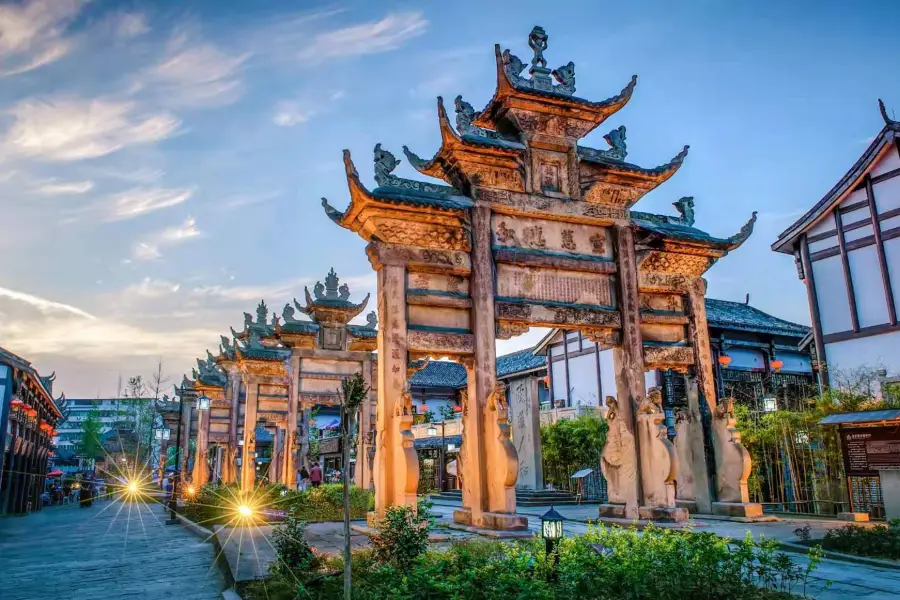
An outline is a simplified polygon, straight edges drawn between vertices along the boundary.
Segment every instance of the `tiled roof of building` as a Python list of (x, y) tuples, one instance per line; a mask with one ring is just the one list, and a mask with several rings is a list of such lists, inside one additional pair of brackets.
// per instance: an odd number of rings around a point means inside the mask
[(724, 329), (729, 329), (780, 335), (803, 337), (808, 333), (809, 327), (780, 319), (744, 303), (706, 298), (707, 319), (709, 326)]
[[(457, 388), (466, 385), (467, 380), (465, 367), (455, 362), (439, 361), (430, 361), (427, 366), (413, 374), (409, 381), (412, 386), (431, 387), (450, 387)], [(533, 347), (497, 357), (497, 374), (499, 378), (504, 378), (514, 374), (540, 368), (546, 366), (546, 355), (533, 355)]]

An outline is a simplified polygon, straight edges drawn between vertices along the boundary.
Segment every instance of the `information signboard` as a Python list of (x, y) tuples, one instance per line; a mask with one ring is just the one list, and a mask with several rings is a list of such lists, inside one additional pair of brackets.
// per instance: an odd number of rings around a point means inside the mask
[(855, 428), (842, 428), (840, 433), (846, 474), (847, 476), (868, 477), (878, 476), (878, 470), (893, 469), (900, 469), (900, 427), (895, 426), (887, 427)]

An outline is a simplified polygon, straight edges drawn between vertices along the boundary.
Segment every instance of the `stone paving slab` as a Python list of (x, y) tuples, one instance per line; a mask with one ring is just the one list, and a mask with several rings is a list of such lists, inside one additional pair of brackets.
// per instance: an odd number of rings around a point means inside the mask
[(224, 586), (222, 574), (214, 564), (213, 544), (203, 542), (180, 526), (165, 526), (165, 514), (162, 506), (104, 501), (83, 509), (76, 506), (49, 507), (27, 516), (0, 519), (0, 594), (4, 600), (112, 600), (153, 599), (208, 600), (218, 599)]

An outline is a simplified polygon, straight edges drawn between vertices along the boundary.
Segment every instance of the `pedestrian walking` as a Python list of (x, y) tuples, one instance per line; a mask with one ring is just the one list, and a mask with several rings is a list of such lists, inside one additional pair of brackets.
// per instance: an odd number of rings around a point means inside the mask
[(310, 476), (309, 472), (305, 466), (301, 466), (299, 473), (298, 479), (299, 483), (299, 491), (306, 491), (309, 484), (309, 480)]
[(317, 488), (321, 485), (323, 478), (322, 471), (320, 467), (316, 461), (314, 461), (311, 468), (310, 473), (310, 482), (313, 488)]

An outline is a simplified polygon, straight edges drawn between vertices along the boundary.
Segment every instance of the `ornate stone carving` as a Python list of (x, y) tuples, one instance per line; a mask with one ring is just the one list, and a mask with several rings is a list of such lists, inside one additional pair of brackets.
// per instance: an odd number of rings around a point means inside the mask
[(645, 365), (647, 369), (659, 369), (664, 370), (671, 369), (685, 374), (689, 368), (694, 364), (694, 355), (692, 347), (682, 346), (644, 346), (643, 349)]
[(628, 487), (633, 487), (637, 475), (636, 468), (634, 437), (628, 426), (619, 415), (618, 401), (610, 396), (605, 399), (608, 410), (606, 416), (608, 427), (607, 442), (601, 458), (601, 470), (608, 483), (608, 494), (609, 502), (615, 504), (625, 504), (629, 498), (627, 491)]
[(497, 321), (496, 326), (496, 337), (499, 339), (511, 339), (511, 338), (528, 332), (531, 326), (527, 323), (504, 321)]
[(723, 398), (716, 407), (712, 420), (713, 440), (715, 451), (718, 498), (720, 502), (749, 503), (749, 493), (747, 483), (751, 470), (751, 459), (749, 453), (741, 443), (741, 434), (737, 429), (732, 398)]
[(714, 257), (695, 254), (685, 254), (661, 251), (650, 251), (640, 263), (640, 270), (675, 274), (688, 275), (699, 277), (709, 269), (715, 261)]
[(376, 310), (371, 312), (367, 314), (367, 326), (374, 329), (377, 328), (377, 323), (378, 323)]
[(432, 184), (398, 177), (391, 173), (402, 162), (390, 152), (382, 148), (380, 142), (374, 147), (375, 179), (380, 187), (388, 187), (414, 191), (447, 195), (457, 195), (460, 193), (448, 186)]
[(757, 211), (753, 211), (750, 219), (745, 224), (737, 234), (731, 236), (726, 240), (732, 245), (740, 245), (749, 238), (753, 231), (755, 222), (757, 218)]
[(538, 249), (546, 248), (546, 241), (543, 236), (543, 230), (541, 226), (525, 227), (523, 233), (523, 245), (532, 248), (540, 248)]
[(516, 237), (516, 232), (514, 229), (507, 227), (506, 222), (502, 220), (498, 225), (497, 231), (496, 233), (497, 241), (501, 243), (509, 243), (513, 245), (518, 245), (518, 241)]
[(583, 156), (595, 160), (605, 160), (622, 161), (627, 155), (626, 134), (626, 130), (625, 126), (621, 126), (604, 135), (604, 139), (611, 147), (607, 150), (599, 150), (587, 147), (579, 146), (579, 153)]
[(689, 226), (693, 226), (695, 221), (694, 210), (694, 201), (693, 197), (683, 197), (672, 204), (680, 214), (680, 223)]
[(600, 255), (605, 255), (607, 252), (607, 242), (606, 235), (600, 232), (596, 232), (588, 239), (591, 243), (592, 247), (592, 253)]
[(662, 408), (662, 393), (660, 388), (654, 387), (648, 390), (647, 396), (639, 403), (637, 419), (639, 430), (643, 500), (642, 505), (653, 508), (675, 508), (675, 481), (678, 471), (678, 461), (674, 446), (668, 438)]
[(573, 230), (569, 229), (564, 229), (561, 233), (561, 244), (564, 249), (571, 252), (574, 252), (578, 249), (574, 240), (574, 234)]
[[(561, 95), (570, 96), (575, 93), (575, 66), (572, 61), (552, 71), (546, 67), (547, 62), (543, 55), (548, 45), (548, 37), (544, 29), (539, 26), (535, 26), (529, 35), (528, 43), (534, 54), (529, 71), (532, 79), (525, 79), (520, 75), (526, 64), (508, 50), (503, 51), (502, 58), (505, 73), (510, 82), (516, 87), (556, 93)], [(553, 79), (557, 81), (557, 85), (553, 85)]]
[(383, 241), (390, 243), (450, 250), (458, 250), (467, 252), (471, 249), (468, 233), (462, 229), (424, 223), (416, 223), (407, 221), (399, 222), (392, 222), (380, 223), (377, 227), (377, 235)]

